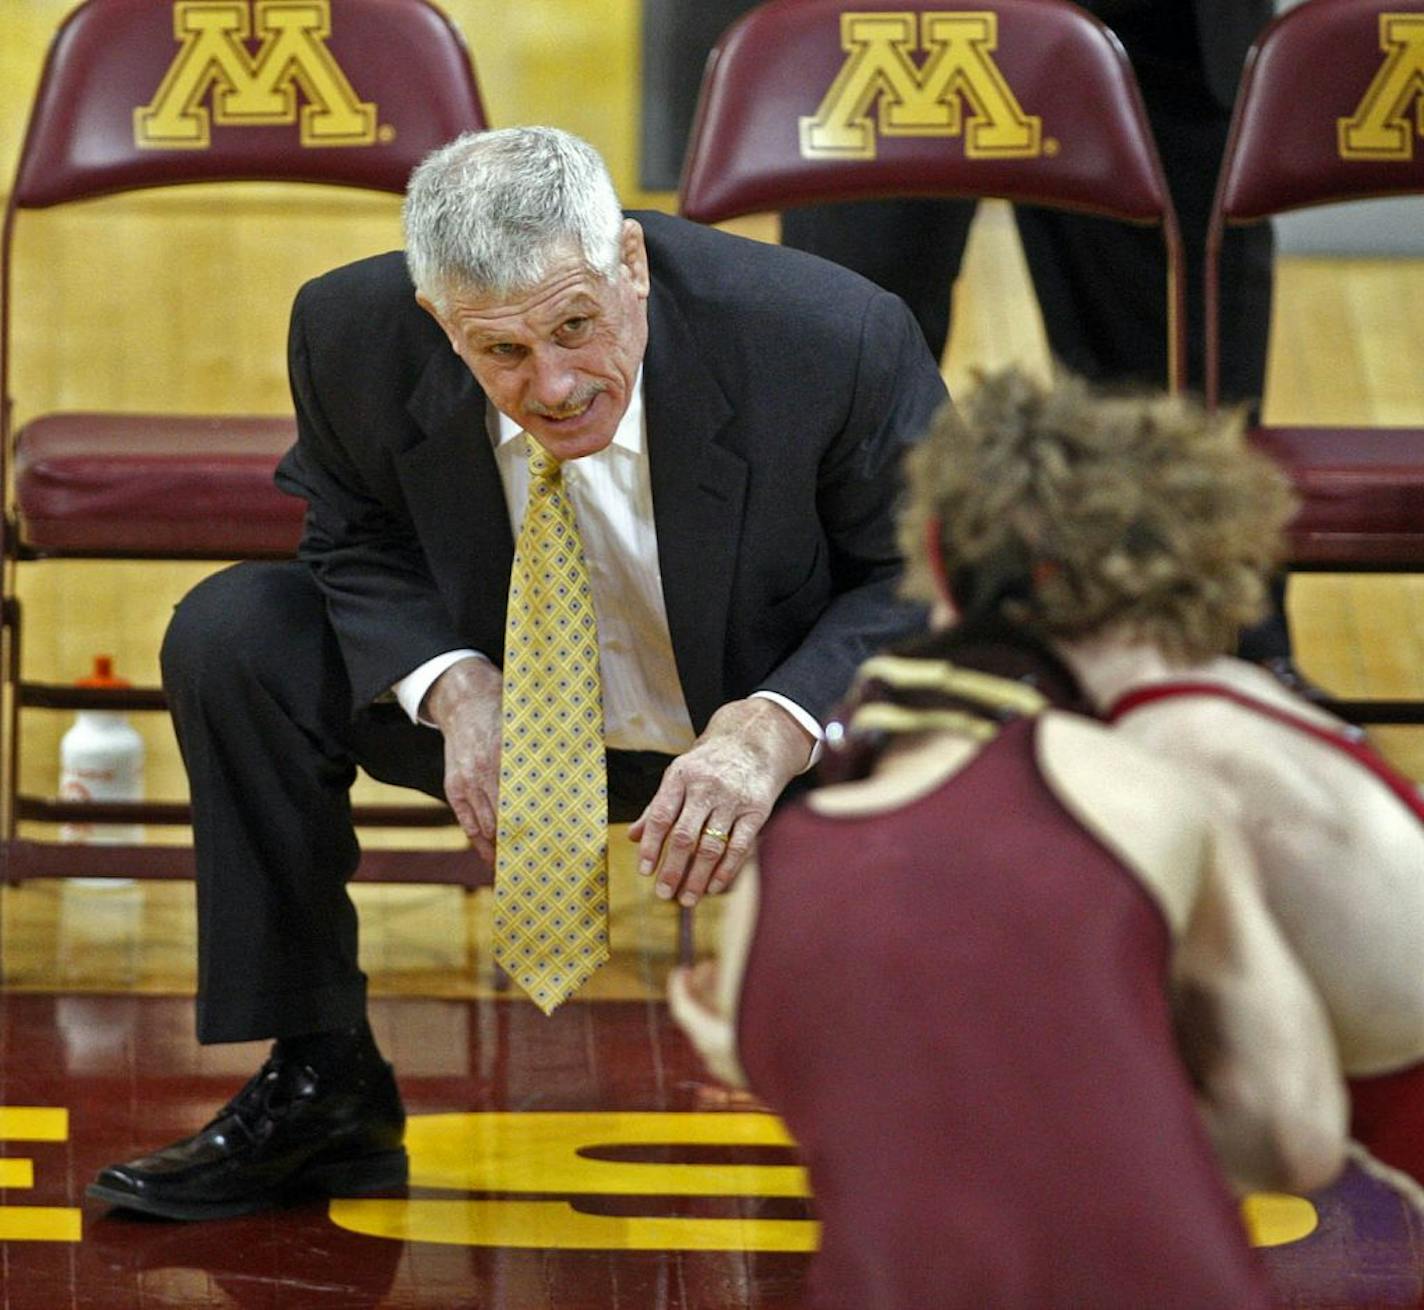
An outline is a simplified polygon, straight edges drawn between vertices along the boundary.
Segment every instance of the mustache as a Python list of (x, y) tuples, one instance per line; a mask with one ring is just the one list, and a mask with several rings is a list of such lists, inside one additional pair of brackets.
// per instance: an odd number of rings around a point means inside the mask
[(584, 385), (558, 407), (548, 407), (534, 400), (526, 401), (525, 409), (532, 414), (557, 420), (572, 417), (582, 412), (596, 397), (607, 389), (606, 383), (595, 382)]

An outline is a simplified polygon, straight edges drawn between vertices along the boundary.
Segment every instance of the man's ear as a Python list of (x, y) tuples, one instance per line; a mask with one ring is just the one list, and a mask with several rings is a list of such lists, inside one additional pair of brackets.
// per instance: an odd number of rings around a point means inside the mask
[(941, 536), (942, 532), (942, 522), (938, 516), (932, 516), (926, 521), (923, 546), (934, 583), (938, 601), (954, 610), (954, 599), (950, 588), (944, 560)]
[(645, 299), (650, 291), (650, 278), (645, 239), (641, 225), (632, 219), (624, 219), (620, 236), (620, 262), (627, 271), (635, 291), (640, 299)]
[(461, 355), (461, 343), (432, 300), (422, 292), (417, 291), (414, 296), (417, 302), (440, 326), (450, 343), (452, 348), (457, 355)]
[(949, 585), (945, 567), (941, 540), (942, 522), (937, 516), (929, 519), (926, 525), (924, 545), (925, 556), (933, 579), (936, 596), (931, 606), (930, 623), (933, 629), (940, 630), (953, 626), (959, 616)]

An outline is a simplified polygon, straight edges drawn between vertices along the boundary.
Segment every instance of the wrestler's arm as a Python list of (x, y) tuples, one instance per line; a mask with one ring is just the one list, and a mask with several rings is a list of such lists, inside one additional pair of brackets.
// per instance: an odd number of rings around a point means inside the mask
[(1335, 1048), (1323, 1007), (1263, 903), (1245, 844), (1233, 828), (1214, 820), (1209, 827), (1201, 886), (1174, 963), (1174, 1002), (1181, 1052), (1200, 1093), (1205, 1122), (1227, 1171), (1243, 1187), (1310, 1192), (1330, 1181), (1343, 1164), (1348, 1111)]
[(1196, 778), (1115, 731), (1069, 714), (1045, 714), (1038, 737), (1039, 765), (1063, 803), (1133, 871), (1161, 908), (1176, 941), (1171, 978), (1181, 1052), (1197, 1087), (1205, 1121), (1228, 1174), (1245, 1187), (1309, 1190), (1329, 1180), (1341, 1165), (1347, 1108), (1334, 1043), (1322, 1005), (1262, 902), (1248, 849)]
[(755, 929), (760, 892), (756, 859), (748, 859), (735, 886), (725, 899), (718, 956), (691, 967), (678, 967), (669, 977), (668, 996), (671, 1013), (715, 1076), (734, 1087), (744, 1088), (747, 1084), (736, 1047), (737, 1014), (742, 981)]

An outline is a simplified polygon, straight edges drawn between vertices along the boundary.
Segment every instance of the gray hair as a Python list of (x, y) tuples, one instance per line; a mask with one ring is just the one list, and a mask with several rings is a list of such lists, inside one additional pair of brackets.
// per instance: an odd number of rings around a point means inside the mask
[(611, 277), (619, 265), (622, 211), (603, 159), (586, 141), (551, 127), (518, 127), (466, 133), (428, 155), (411, 174), (403, 209), (407, 264), (416, 289), (443, 308), (443, 297), (454, 290), (471, 290), (500, 297), (535, 286), (545, 275), (552, 260), (573, 244), (593, 272)]

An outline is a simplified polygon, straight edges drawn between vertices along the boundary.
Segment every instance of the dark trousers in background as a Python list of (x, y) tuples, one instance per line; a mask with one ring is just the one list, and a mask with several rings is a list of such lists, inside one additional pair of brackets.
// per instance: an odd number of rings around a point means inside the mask
[[(1159, 230), (1066, 212), (1019, 205), (1015, 215), (1052, 353), (1067, 367), (1095, 381), (1161, 385), (1167, 379), (1167, 262)], [(951, 283), (957, 278), (974, 206), (973, 200), (895, 199), (808, 207), (789, 211), (782, 216), (782, 241), (847, 265), (903, 297), (914, 311), (933, 352), (942, 353), (949, 335)], [(1203, 73), (1145, 58), (1139, 61), (1144, 98), (1180, 222), (1187, 279), (1188, 386), (1200, 390), (1204, 377), (1202, 271), (1215, 177), (1225, 146), (1231, 114), (1211, 96)], [(1264, 391), (1274, 250), (1271, 226), (1265, 223), (1227, 231), (1221, 261), (1223, 365), (1220, 393), (1229, 402), (1257, 402)]]
[[(1201, 278), (1211, 201), (1229, 129), (1235, 86), (1252, 37), (1272, 16), (1271, 0), (1086, 0), (1085, 7), (1103, 19), (1121, 39), (1134, 69), (1182, 228), (1187, 290), (1188, 384), (1199, 388), (1203, 370)], [(1052, 351), (1064, 364), (1094, 380), (1161, 384), (1166, 378), (1166, 266), (1158, 231), (1076, 214), (1020, 207), (1017, 220)], [(903, 297), (915, 312), (933, 352), (941, 355), (948, 335), (950, 289), (959, 268), (973, 208), (972, 200), (896, 199), (808, 207), (783, 214), (783, 241), (855, 269)], [(676, 187), (707, 54), (721, 33), (753, 5), (752, 0), (643, 0), (642, 183), (649, 189)], [(1269, 223), (1228, 232), (1222, 260), (1223, 396), (1230, 401), (1258, 402), (1263, 392), (1272, 284), (1273, 237)]]

